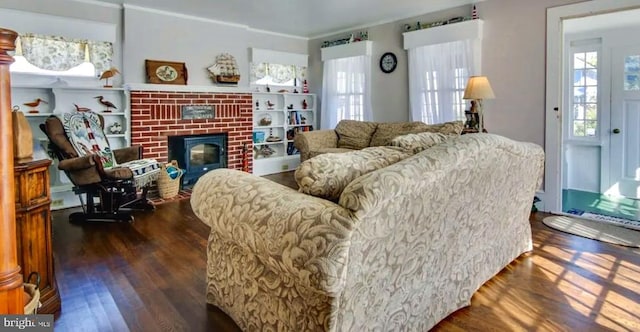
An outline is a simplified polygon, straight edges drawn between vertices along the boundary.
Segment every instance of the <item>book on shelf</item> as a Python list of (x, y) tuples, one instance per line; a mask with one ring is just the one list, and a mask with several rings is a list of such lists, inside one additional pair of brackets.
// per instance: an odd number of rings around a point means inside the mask
[(287, 145), (287, 153), (288, 155), (292, 155), (299, 154), (300, 152), (295, 146), (293, 142), (289, 142)]

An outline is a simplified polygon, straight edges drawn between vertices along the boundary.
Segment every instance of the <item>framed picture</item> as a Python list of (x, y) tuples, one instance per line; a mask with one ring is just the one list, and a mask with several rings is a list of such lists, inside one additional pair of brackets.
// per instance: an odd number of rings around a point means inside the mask
[(153, 60), (146, 59), (145, 62), (146, 74), (148, 83), (161, 84), (167, 84), (186, 85), (188, 76), (186, 66), (184, 62), (177, 62)]

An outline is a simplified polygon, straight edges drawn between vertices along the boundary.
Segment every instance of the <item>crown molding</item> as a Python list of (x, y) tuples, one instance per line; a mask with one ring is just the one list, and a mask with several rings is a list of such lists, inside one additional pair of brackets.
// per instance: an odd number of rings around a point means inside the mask
[[(308, 40), (308, 38), (300, 36), (292, 35), (281, 33), (265, 30), (253, 28), (247, 25), (212, 19), (193, 15), (179, 13), (173, 12), (157, 9), (127, 4), (123, 4), (123, 9), (132, 9), (156, 14), (176, 17), (185, 19), (198, 21), (228, 26), (243, 29), (249, 31), (277, 36), (282, 37), (293, 38), (297, 39)], [(73, 0), (76, 1), (95, 1), (93, 0)]]
[(122, 9), (124, 5), (109, 3), (103, 1), (95, 0), (70, 0), (76, 2), (89, 4), (104, 7), (118, 9)]

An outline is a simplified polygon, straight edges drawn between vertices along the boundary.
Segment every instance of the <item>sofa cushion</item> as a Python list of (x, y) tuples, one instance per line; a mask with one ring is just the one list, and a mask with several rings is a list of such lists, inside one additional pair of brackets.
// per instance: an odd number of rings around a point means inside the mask
[(307, 160), (300, 164), (295, 173), (295, 178), (301, 192), (314, 196), (334, 201), (338, 201), (342, 192), (347, 185), (360, 176), (395, 163), (412, 155), (410, 151), (395, 147), (372, 147), (345, 153), (333, 153), (323, 154)]
[(369, 147), (371, 138), (374, 132), (376, 131), (377, 123), (372, 122), (349, 120), (341, 120), (337, 125), (335, 130), (338, 136), (338, 147), (341, 148), (353, 149), (357, 150)]
[(434, 132), (441, 133), (447, 135), (460, 135), (464, 128), (464, 121), (452, 121), (438, 124), (428, 125), (424, 132)]
[(390, 145), (392, 139), (401, 135), (424, 132), (438, 132), (447, 135), (459, 135), (462, 131), (464, 127), (464, 123), (461, 121), (446, 122), (446, 123), (430, 125), (417, 121), (415, 122), (383, 123), (378, 123), (377, 128), (372, 137), (369, 146), (386, 146)]
[(344, 153), (348, 152), (357, 151), (357, 150), (345, 148), (339, 148), (335, 147), (337, 148), (320, 148), (316, 150), (310, 150), (309, 153), (309, 158), (311, 158), (322, 154), (331, 153)]
[(422, 151), (432, 146), (442, 142), (447, 139), (447, 135), (440, 133), (423, 132), (423, 133), (401, 135), (396, 137), (391, 140), (390, 145), (392, 146), (399, 147), (414, 154)]

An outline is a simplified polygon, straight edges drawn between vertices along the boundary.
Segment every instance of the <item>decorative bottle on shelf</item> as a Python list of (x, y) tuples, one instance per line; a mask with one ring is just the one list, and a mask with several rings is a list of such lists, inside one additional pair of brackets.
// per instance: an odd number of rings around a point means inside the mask
[(302, 94), (303, 93), (309, 93), (308, 84), (306, 78), (303, 82)]
[(307, 109), (308, 105), (306, 99), (302, 101), (302, 107), (303, 109)]

